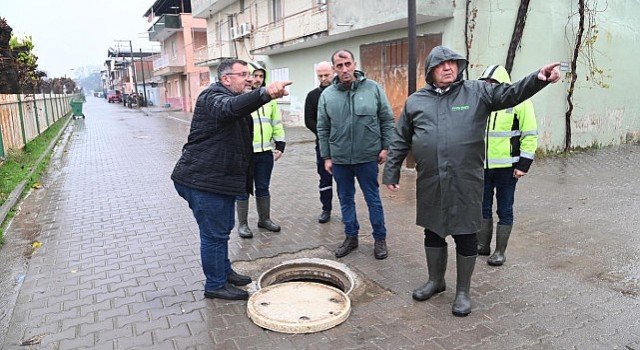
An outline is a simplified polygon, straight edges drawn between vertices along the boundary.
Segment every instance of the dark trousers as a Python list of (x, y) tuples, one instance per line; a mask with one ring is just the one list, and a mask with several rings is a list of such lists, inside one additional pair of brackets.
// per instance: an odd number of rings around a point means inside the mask
[(325, 170), (324, 165), (324, 160), (321, 158), (320, 153), (318, 142), (316, 142), (315, 153), (316, 151), (316, 158), (317, 172), (319, 176), (319, 187), (320, 199), (322, 206), (322, 211), (331, 211), (332, 209), (333, 188), (332, 187), (333, 183), (333, 179), (332, 175)]
[(206, 279), (205, 286), (205, 291), (211, 291), (225, 286), (227, 275), (231, 270), (231, 265), (228, 256), (228, 242), (230, 233), (234, 226), (235, 196), (212, 193), (191, 188), (174, 182), (176, 189), (179, 195), (187, 201), (199, 226), (200, 238), (200, 252), (203, 271)]
[(378, 175), (379, 170), (377, 161), (358, 164), (333, 164), (333, 175), (336, 182), (338, 195), (341, 207), (342, 218), (347, 236), (357, 236), (360, 228), (357, 216), (355, 202), (355, 181), (357, 178), (358, 183), (363, 194), (369, 211), (369, 218), (373, 231), (373, 236), (375, 240), (385, 240), (387, 231), (385, 225), (383, 208), (379, 192)]
[[(475, 233), (473, 234), (466, 234), (452, 235), (456, 245), (456, 252), (463, 256), (472, 256), (477, 255), (477, 238)], [(424, 244), (426, 247), (439, 248), (447, 246), (446, 240), (439, 235), (432, 231), (425, 229), (424, 232)]]
[[(274, 158), (273, 153), (270, 149), (269, 151), (254, 153), (253, 156), (253, 176), (255, 188), (255, 198), (271, 196), (269, 190), (271, 177), (274, 166)], [(248, 200), (249, 195), (237, 196), (237, 200)]]
[(517, 180), (513, 175), (514, 167), (507, 168), (485, 169), (484, 174), (483, 206), (482, 213), (484, 219), (488, 219), (492, 218), (492, 212), (494, 193), (496, 199), (497, 209), (497, 213), (499, 220), (498, 225), (513, 225), (513, 210), (514, 198)]

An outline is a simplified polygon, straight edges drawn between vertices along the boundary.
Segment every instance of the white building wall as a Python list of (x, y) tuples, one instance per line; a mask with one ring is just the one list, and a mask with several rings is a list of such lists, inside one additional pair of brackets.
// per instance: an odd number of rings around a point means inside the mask
[[(603, 84), (596, 84), (589, 77), (584, 55), (580, 57), (577, 69), (578, 78), (573, 99), (574, 107), (572, 120), (572, 147), (602, 146), (640, 139), (639, 99), (634, 96), (640, 73), (634, 64), (640, 50), (640, 24), (635, 20), (640, 10), (640, 2), (632, 0), (608, 0), (606, 11), (597, 13), (595, 18), (598, 34), (592, 52), (596, 67), (602, 71)], [(576, 19), (569, 20), (569, 16), (577, 11), (577, 0), (563, 1), (531, 1), (521, 44), (517, 51), (511, 78), (514, 82), (545, 64), (557, 61), (570, 62), (574, 45), (566, 37), (574, 35), (566, 29), (575, 27)], [(359, 47), (364, 44), (407, 37), (406, 28), (395, 30), (380, 30), (374, 34), (363, 35), (303, 49), (261, 57), (268, 69), (288, 68), (289, 78), (294, 82), (290, 89), (289, 101), (280, 103), (285, 121), (290, 125), (303, 125), (303, 104), (307, 93), (314, 87), (313, 64), (328, 59), (335, 50), (344, 48), (353, 52), (359, 62)], [(520, 0), (472, 0), (470, 4), (471, 13), (468, 34), (472, 38), (469, 49), (469, 79), (476, 79), (487, 65), (505, 62)], [(567, 91), (569, 87), (569, 74), (561, 82), (547, 88), (532, 98), (539, 125), (541, 150), (552, 151), (563, 149), (565, 141), (565, 114), (567, 110)], [(454, 2), (453, 17), (418, 26), (417, 35), (441, 33), (443, 44), (465, 55), (466, 1)], [(353, 28), (363, 24), (357, 11), (345, 13), (339, 21), (354, 23)], [(367, 8), (382, 8), (388, 1), (372, 0), (367, 3)], [(337, 20), (329, 17), (330, 34), (338, 29), (332, 21)], [(437, 1), (443, 9), (442, 16), (447, 17), (446, 2)], [(406, 2), (396, 2), (399, 11), (405, 11)], [(388, 18), (397, 20), (395, 13)], [(265, 20), (266, 14), (257, 18)], [(418, 81), (418, 88), (425, 84)], [(590, 5), (596, 0), (587, 0)], [(260, 6), (265, 1), (257, 1)]]

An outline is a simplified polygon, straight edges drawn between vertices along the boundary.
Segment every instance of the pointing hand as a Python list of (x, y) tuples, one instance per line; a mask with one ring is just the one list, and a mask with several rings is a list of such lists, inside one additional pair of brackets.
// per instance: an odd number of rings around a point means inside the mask
[(270, 84), (266, 87), (266, 91), (269, 96), (273, 99), (278, 98), (289, 95), (288, 90), (287, 92), (286, 87), (292, 84), (292, 81), (277, 81)]
[(553, 83), (557, 82), (560, 78), (560, 74), (558, 68), (557, 68), (560, 64), (560, 62), (556, 62), (545, 66), (541, 68), (538, 74), (538, 79), (543, 81), (547, 81), (551, 83)]

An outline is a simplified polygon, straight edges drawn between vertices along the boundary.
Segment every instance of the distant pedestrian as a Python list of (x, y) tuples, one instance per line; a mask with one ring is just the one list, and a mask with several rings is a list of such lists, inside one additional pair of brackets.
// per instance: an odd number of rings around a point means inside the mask
[(398, 191), (401, 165), (410, 149), (416, 161), (417, 225), (424, 227), (424, 242), (429, 278), (424, 285), (413, 291), (413, 299), (423, 301), (445, 290), (445, 275), (447, 260), (447, 249), (446, 236), (452, 235), (456, 245), (457, 284), (452, 313), (456, 316), (467, 316), (471, 311), (470, 285), (477, 255), (477, 244), (476, 233), (480, 228), (482, 216), (482, 201), (484, 150), (484, 132), (490, 112), (515, 106), (529, 98), (549, 84), (558, 81), (560, 76), (555, 64), (549, 64), (514, 84), (489, 84), (476, 80), (463, 80), (463, 73), (469, 63), (462, 56), (446, 47), (438, 46), (433, 49), (427, 58), (425, 66), (426, 87), (412, 94), (407, 100), (396, 126), (394, 136), (389, 148), (389, 157), (384, 171), (383, 182), (391, 191)]
[[(271, 206), (270, 183), (275, 161), (279, 160), (284, 152), (286, 144), (284, 127), (281, 120), (278, 105), (274, 99), (259, 108), (251, 114), (254, 129), (252, 145), (253, 151), (253, 178), (255, 186), (255, 198), (259, 218), (257, 226), (273, 232), (279, 232), (282, 228), (271, 219)], [(237, 197), (238, 233), (241, 238), (253, 238), (253, 233), (248, 225), (249, 194), (245, 194)], [(266, 85), (266, 69), (255, 63), (249, 63), (249, 68), (253, 75), (252, 89), (260, 89)]]
[(319, 176), (319, 186), (320, 200), (322, 207), (322, 211), (318, 218), (319, 223), (326, 223), (330, 221), (332, 208), (333, 190), (333, 177), (324, 167), (324, 161), (320, 155), (320, 151), (317, 127), (318, 101), (322, 92), (330, 85), (334, 75), (333, 69), (330, 62), (324, 61), (317, 64), (315, 69), (316, 75), (319, 81), (319, 86), (308, 93), (305, 102), (305, 124), (308, 129), (313, 132), (316, 137), (315, 144), (317, 172)]
[(364, 72), (357, 70), (353, 54), (347, 50), (338, 50), (332, 56), (333, 68), (337, 76), (333, 79), (332, 84), (323, 91), (318, 102), (318, 122), (317, 127), (321, 156), (324, 160), (325, 169), (335, 178), (340, 203), (346, 238), (340, 247), (336, 249), (335, 256), (339, 258), (345, 256), (358, 247), (358, 235), (360, 227), (358, 222), (355, 204), (355, 179), (357, 179), (367, 204), (374, 240), (374, 258), (385, 259), (388, 254), (386, 239), (387, 234), (382, 203), (380, 196), (378, 178), (379, 170), (378, 166), (386, 161), (387, 151), (393, 128), (394, 119), (391, 107), (383, 90), (377, 82), (365, 78)]
[[(497, 213), (499, 221), (496, 227), (496, 244), (494, 252), (487, 261), (488, 265), (497, 266), (503, 265), (506, 259), (505, 253), (513, 225), (513, 207), (516, 185), (519, 179), (527, 174), (533, 161), (537, 146), (538, 134), (533, 104), (529, 99), (514, 107), (494, 112), (490, 115), (485, 133), (486, 155), (484, 166), (484, 185), (482, 207), (482, 221), (480, 230), (477, 235), (479, 255), (489, 255), (493, 231), (493, 217), (492, 213), (494, 193), (496, 200)], [(506, 83), (511, 84), (510, 75), (502, 65), (491, 65), (484, 71), (479, 79), (492, 84)]]
[(234, 208), (236, 196), (251, 192), (252, 137), (253, 123), (250, 114), (273, 99), (288, 95), (285, 87), (292, 83), (279, 81), (258, 89), (251, 91), (252, 78), (247, 67), (247, 63), (241, 60), (224, 60), (219, 65), (217, 71), (219, 81), (203, 91), (198, 97), (193, 115), (189, 136), (171, 176), (178, 194), (187, 201), (199, 226), (202, 267), (206, 278), (204, 297), (234, 300), (244, 300), (249, 298), (248, 292), (235, 287), (251, 283), (250, 277), (241, 275), (233, 270), (228, 255), (228, 242), (230, 233), (234, 226)]

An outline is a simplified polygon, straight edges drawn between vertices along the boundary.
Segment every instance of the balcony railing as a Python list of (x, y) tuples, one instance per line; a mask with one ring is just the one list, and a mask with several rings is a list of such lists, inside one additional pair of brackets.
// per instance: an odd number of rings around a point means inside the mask
[(154, 59), (153, 63), (154, 71), (169, 67), (184, 68), (186, 64), (186, 60), (184, 55), (174, 57), (165, 55), (163, 55)]
[(254, 49), (259, 49), (289, 41), (302, 40), (301, 38), (309, 37), (324, 32), (326, 33), (328, 29), (328, 12), (324, 9), (320, 10), (316, 7), (312, 7), (288, 16), (277, 22), (267, 24), (259, 27), (253, 31), (254, 43)]
[(180, 15), (172, 14), (167, 14), (160, 17), (153, 25), (148, 31), (149, 33), (149, 41), (164, 41), (172, 35), (182, 30), (182, 26), (181, 19)]
[(234, 47), (229, 41), (223, 44), (217, 43), (202, 47), (194, 51), (194, 61), (196, 66), (209, 66), (213, 65), (217, 63), (223, 59), (230, 58), (238, 58)]

